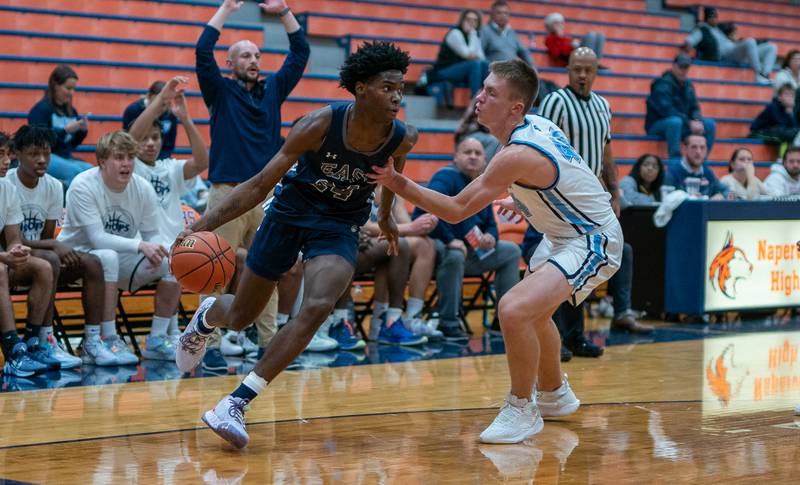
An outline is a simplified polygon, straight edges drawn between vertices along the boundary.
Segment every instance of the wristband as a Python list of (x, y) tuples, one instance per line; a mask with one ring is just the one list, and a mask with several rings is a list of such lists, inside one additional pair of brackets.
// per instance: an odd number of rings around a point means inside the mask
[(289, 7), (288, 6), (285, 8), (277, 14), (279, 18), (280, 17), (283, 17), (289, 13), (291, 11)]

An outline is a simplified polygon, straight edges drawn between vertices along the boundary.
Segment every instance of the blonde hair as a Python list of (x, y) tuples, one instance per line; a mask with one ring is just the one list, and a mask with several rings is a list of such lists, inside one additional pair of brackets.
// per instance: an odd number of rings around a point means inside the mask
[(127, 132), (120, 130), (114, 132), (110, 132), (103, 135), (98, 142), (96, 148), (96, 157), (99, 162), (108, 160), (114, 152), (122, 152), (134, 158), (138, 153), (139, 146), (135, 139)]

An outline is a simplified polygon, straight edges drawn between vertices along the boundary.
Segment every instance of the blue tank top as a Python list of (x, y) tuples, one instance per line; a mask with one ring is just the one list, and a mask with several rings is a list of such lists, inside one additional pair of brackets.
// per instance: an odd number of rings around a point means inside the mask
[(382, 145), (375, 152), (365, 153), (353, 150), (347, 143), (347, 116), (354, 103), (337, 103), (331, 105), (332, 117), (328, 132), (319, 150), (306, 152), (300, 159), (295, 167), (286, 174), (275, 190), (275, 197), (269, 208), (268, 216), (273, 220), (296, 226), (336, 231), (343, 230), (356, 232), (368, 219), (374, 194), (375, 185), (370, 183), (366, 175), (373, 165), (384, 166), (406, 136), (406, 125), (401, 121), (395, 119), (391, 132)]

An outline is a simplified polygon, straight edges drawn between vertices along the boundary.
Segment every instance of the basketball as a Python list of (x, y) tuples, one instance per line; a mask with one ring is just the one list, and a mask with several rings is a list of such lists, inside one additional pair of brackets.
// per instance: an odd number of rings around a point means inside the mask
[(226, 240), (212, 232), (198, 232), (187, 237), (178, 245), (173, 248), (170, 259), (170, 269), (183, 288), (194, 293), (210, 293), (224, 289), (230, 281), (234, 273), (235, 267), (235, 253)]

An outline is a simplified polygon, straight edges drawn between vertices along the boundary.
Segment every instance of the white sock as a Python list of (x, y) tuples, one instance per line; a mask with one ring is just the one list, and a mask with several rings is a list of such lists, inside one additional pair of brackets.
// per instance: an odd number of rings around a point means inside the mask
[(387, 311), (388, 307), (388, 303), (375, 301), (373, 303), (373, 310), (372, 319), (377, 320), (381, 318), (383, 314)]
[(276, 322), (279, 327), (284, 325), (289, 322), (288, 321), (289, 319), (289, 315), (284, 313), (278, 313), (277, 315)]
[(178, 314), (174, 314), (170, 319), (170, 321), (168, 329), (168, 335), (177, 335), (181, 333), (179, 327), (178, 318)]
[(408, 298), (405, 315), (408, 320), (410, 320), (416, 317), (420, 314), (424, 307), (424, 300), (417, 298)]
[(85, 325), (85, 338), (88, 339), (94, 337), (100, 337), (101, 327), (100, 325), (87, 325), (89, 324)]
[(117, 335), (116, 320), (112, 320), (110, 321), (105, 321), (101, 322), (101, 329), (102, 337), (105, 338), (112, 336)]
[(258, 394), (265, 389), (268, 383), (266, 380), (256, 374), (255, 372), (251, 371), (245, 378), (242, 383), (249, 388), (254, 392)]
[(333, 315), (334, 317), (334, 321), (337, 322), (343, 319), (349, 319), (349, 311), (345, 308), (343, 309), (334, 309)]
[(49, 336), (53, 335), (54, 333), (52, 324), (48, 326), (41, 326), (39, 330), (39, 339), (41, 343), (43, 343), (48, 342)]
[(402, 314), (402, 309), (398, 308), (389, 308), (387, 312), (387, 316), (386, 323), (387, 321), (387, 326), (401, 318)]
[(171, 317), (162, 317), (154, 315), (152, 321), (150, 336), (157, 337), (155, 336), (161, 337), (166, 336), (170, 323)]

